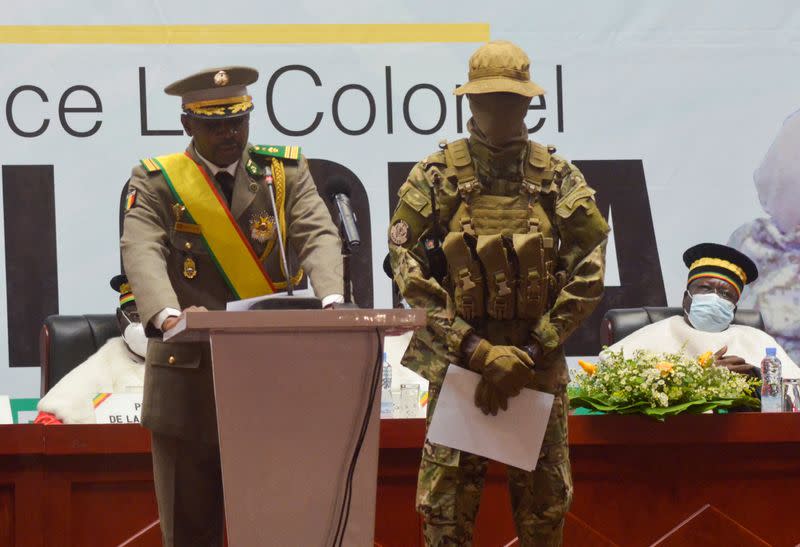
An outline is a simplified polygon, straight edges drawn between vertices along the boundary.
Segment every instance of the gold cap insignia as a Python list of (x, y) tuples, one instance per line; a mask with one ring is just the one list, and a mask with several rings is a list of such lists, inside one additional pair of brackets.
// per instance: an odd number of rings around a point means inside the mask
[(228, 85), (229, 81), (229, 77), (226, 71), (220, 69), (214, 76), (214, 85), (222, 87)]

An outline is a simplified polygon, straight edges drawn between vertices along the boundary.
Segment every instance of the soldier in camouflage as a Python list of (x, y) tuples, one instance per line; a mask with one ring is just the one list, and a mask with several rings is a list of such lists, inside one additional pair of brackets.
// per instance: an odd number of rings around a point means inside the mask
[[(549, 148), (528, 140), (524, 119), (532, 98), (545, 92), (530, 80), (529, 59), (522, 50), (510, 42), (498, 41), (481, 46), (469, 60), (469, 82), (455, 91), (467, 95), (473, 116), (468, 124), (469, 138), (440, 146), (441, 150), (415, 165), (401, 189), (389, 232), (390, 261), (399, 290), (410, 306), (427, 309), (428, 327), (416, 332), (402, 363), (430, 381), (429, 420), (448, 364), (453, 362), (483, 375), (475, 394), (475, 402), (485, 413), (498, 414), (525, 386), (556, 395), (536, 468), (532, 473), (509, 467), (508, 474), (514, 518), (522, 546), (561, 545), (564, 516), (571, 503), (572, 490), (567, 441), (567, 370), (562, 343), (599, 303), (602, 294), (608, 226), (595, 205), (592, 191), (579, 170)], [(427, 545), (470, 545), (487, 464), (486, 458), (426, 442), (423, 451), (417, 490), (417, 508), (423, 519)]]

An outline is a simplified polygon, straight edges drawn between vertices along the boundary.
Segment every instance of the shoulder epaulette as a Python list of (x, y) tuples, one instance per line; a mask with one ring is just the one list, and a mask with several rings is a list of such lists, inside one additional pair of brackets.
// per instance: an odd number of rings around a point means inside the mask
[(152, 158), (140, 159), (140, 163), (148, 174), (153, 174), (161, 172), (161, 168), (154, 162)]
[(250, 148), (250, 154), (259, 156), (272, 157), (290, 160), (299, 160), (301, 149), (297, 146), (258, 145), (255, 145)]

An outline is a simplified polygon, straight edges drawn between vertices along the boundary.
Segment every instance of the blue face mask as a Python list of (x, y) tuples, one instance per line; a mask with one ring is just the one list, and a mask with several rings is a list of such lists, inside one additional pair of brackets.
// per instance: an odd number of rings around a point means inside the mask
[(688, 317), (690, 324), (696, 329), (707, 332), (722, 332), (728, 328), (734, 317), (735, 304), (713, 293), (708, 294), (702, 294), (690, 295), (691, 301)]

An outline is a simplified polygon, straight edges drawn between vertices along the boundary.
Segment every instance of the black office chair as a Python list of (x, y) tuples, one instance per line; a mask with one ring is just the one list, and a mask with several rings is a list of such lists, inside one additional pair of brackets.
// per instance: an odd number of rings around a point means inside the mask
[[(640, 308), (612, 309), (607, 311), (601, 322), (600, 331), (601, 346), (611, 345), (645, 326), (670, 317), (683, 314), (683, 309), (679, 307), (644, 307)], [(742, 309), (737, 309), (734, 319), (733, 324), (749, 326), (762, 330), (764, 329), (763, 318), (758, 310)]]
[(70, 371), (97, 351), (109, 339), (120, 335), (117, 319), (114, 314), (80, 315), (76, 316), (58, 315), (51, 315), (45, 321), (40, 332), (41, 390), (42, 396)]

